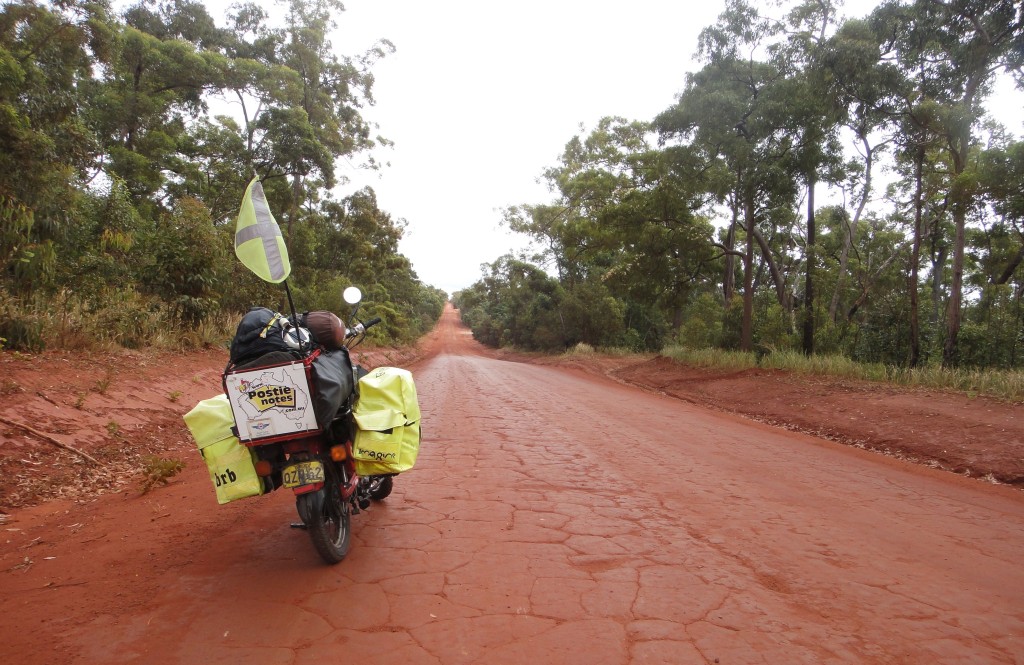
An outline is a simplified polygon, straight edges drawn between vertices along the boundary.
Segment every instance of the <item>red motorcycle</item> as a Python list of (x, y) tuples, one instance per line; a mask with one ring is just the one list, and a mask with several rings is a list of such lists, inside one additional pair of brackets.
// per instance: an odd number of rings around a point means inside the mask
[(291, 269), (286, 246), (258, 178), (252, 178), (243, 198), (236, 226), (235, 253), (245, 265), (264, 281), (285, 286), (292, 319), (266, 308), (253, 308), (242, 319), (230, 348), (230, 361), (223, 375), (224, 394), (202, 401), (184, 417), (206, 464), (220, 504), (285, 488), (295, 493), (297, 511), (319, 554), (330, 564), (342, 561), (350, 545), (350, 517), (392, 493), (394, 475), (413, 467), (419, 447), (419, 408), (411, 373), (398, 368), (377, 368), (370, 374), (350, 361), (349, 350), (362, 342), (368, 329), (381, 321), (376, 317), (364, 323), (355, 317), (363, 294), (354, 286), (345, 290), (342, 297), (352, 308), (349, 320), (358, 322), (351, 330), (332, 312), (318, 311), (297, 315), (287, 281)]
[[(224, 395), (200, 403), (185, 419), (196, 438), (221, 503), (263, 494), (283, 488), (293, 491), (301, 523), (292, 526), (307, 530), (317, 551), (327, 563), (338, 563), (346, 557), (350, 542), (350, 517), (391, 494), (395, 476), (414, 464), (419, 438), (419, 411), (411, 375), (402, 368), (376, 368), (371, 375), (350, 360), (349, 350), (362, 342), (368, 329), (381, 321), (376, 317), (364, 323), (355, 318), (362, 293), (352, 286), (344, 293), (357, 325), (349, 328), (331, 312), (308, 312), (298, 317), (297, 326), (284, 316), (265, 308), (254, 308), (243, 317), (231, 346), (231, 358), (223, 377)], [(360, 384), (366, 394), (360, 404)]]

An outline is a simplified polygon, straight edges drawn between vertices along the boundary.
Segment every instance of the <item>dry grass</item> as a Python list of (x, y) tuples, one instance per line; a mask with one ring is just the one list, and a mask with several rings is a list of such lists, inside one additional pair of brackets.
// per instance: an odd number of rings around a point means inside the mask
[(176, 475), (185, 468), (185, 464), (182, 460), (161, 458), (153, 455), (145, 457), (143, 471), (144, 477), (141, 484), (141, 491), (144, 494), (151, 490), (157, 484), (167, 485), (170, 479)]
[(702, 367), (713, 367), (733, 371), (756, 368), (779, 369), (801, 374), (829, 376), (961, 392), (971, 396), (983, 395), (1010, 402), (1024, 402), (1024, 372), (1012, 370), (974, 369), (945, 369), (939, 366), (929, 366), (921, 368), (908, 368), (877, 363), (859, 363), (843, 356), (827, 355), (806, 356), (799, 351), (774, 351), (759, 357), (758, 354), (714, 349), (693, 350), (680, 347), (670, 347), (663, 350), (663, 355), (684, 363)]

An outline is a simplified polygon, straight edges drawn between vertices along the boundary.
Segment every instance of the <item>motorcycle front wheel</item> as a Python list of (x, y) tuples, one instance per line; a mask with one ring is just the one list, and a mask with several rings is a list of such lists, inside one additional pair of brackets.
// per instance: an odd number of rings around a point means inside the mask
[(315, 548), (326, 563), (335, 564), (343, 560), (348, 553), (351, 535), (350, 524), (350, 508), (349, 503), (339, 499), (334, 501), (328, 499), (329, 487), (325, 487), (324, 490), (301, 495), (297, 499), (299, 513), (303, 518)]

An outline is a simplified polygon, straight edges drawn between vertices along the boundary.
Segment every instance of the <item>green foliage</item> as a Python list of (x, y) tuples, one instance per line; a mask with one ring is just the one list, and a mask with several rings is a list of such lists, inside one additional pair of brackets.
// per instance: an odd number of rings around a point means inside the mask
[(682, 324), (673, 336), (676, 344), (691, 349), (699, 349), (717, 346), (723, 342), (723, 309), (712, 293), (704, 293), (691, 301), (684, 311)]
[[(984, 3), (884, 2), (867, 17), (839, 22), (833, 2), (792, 2), (769, 14), (747, 0), (730, 0), (720, 18), (700, 34), (700, 69), (688, 75), (676, 102), (649, 121), (610, 117), (565, 143), (558, 163), (542, 173), (553, 199), (508, 207), (504, 223), (542, 245), (541, 256), (501, 257), (454, 299), (476, 338), (488, 344), (560, 352), (578, 345), (655, 351), (667, 342), (690, 348), (746, 349), (763, 355), (803, 349), (891, 366), (954, 361), (965, 367), (1018, 368), (1024, 361), (1021, 304), (1024, 287), (1024, 144), (980, 117), (995, 72), (1018, 70), (1024, 15), (1008, 0)], [(35, 351), (48, 347), (224, 345), (240, 314), (255, 304), (288, 311), (283, 290), (260, 281), (232, 257), (234, 218), (247, 181), (258, 174), (289, 245), (294, 270), (289, 282), (298, 309), (329, 309), (349, 318), (339, 292), (355, 284), (367, 295), (359, 316), (385, 318), (373, 337), (380, 342), (411, 342), (439, 318), (448, 294), (421, 283), (398, 247), (406, 225), (381, 209), (369, 187), (339, 200), (332, 195), (338, 159), (359, 157), (373, 169), (369, 149), (389, 142), (375, 135), (362, 110), (372, 104), (373, 65), (394, 49), (386, 40), (355, 56), (340, 56), (328, 39), (344, 9), (338, 1), (287, 0), (279, 17), (252, 3), (233, 6), (222, 25), (193, 0), (132, 6), (117, 18), (106, 3), (12, 1), (0, 7), (0, 333), (5, 348)], [(806, 210), (814, 184), (842, 186), (852, 203)], [(871, 183), (873, 160), (885, 156), (895, 180), (885, 193)], [(237, 105), (238, 117), (211, 117), (207, 105), (215, 97)], [(860, 157), (844, 161), (837, 139), (850, 130)], [(881, 198), (887, 217), (865, 208)]]
[[(45, 347), (226, 345), (240, 314), (255, 304), (287, 311), (283, 290), (256, 278), (233, 258), (234, 219), (245, 185), (258, 172), (293, 253), (291, 285), (300, 308), (341, 310), (340, 290), (356, 283), (368, 294), (367, 307), (379, 305), (389, 322), (374, 334), (389, 342), (410, 342), (436, 323), (448, 295), (422, 284), (397, 249), (404, 227), (378, 208), (369, 188), (341, 201), (330, 198), (336, 160), (388, 142), (372, 134), (361, 110), (373, 102), (371, 65), (394, 49), (384, 40), (356, 58), (338, 56), (327, 39), (343, 6), (337, 2), (289, 1), (282, 25), (254, 4), (234, 7), (225, 27), (219, 27), (202, 4), (190, 1), (131, 6), (119, 20), (104, 3), (45, 3), (17, 0), (0, 8), (0, 314), (5, 347), (35, 351)], [(241, 118), (209, 117), (206, 104), (213, 95), (239, 101)]]
[(45, 328), (45, 319), (26, 307), (24, 299), (7, 294), (4, 290), (0, 288), (0, 336), (3, 340), (2, 348), (20, 352), (39, 352), (45, 349), (47, 345), (44, 336)]
[(625, 304), (620, 300), (616, 299), (604, 285), (598, 282), (586, 281), (567, 289), (559, 305), (559, 317), (562, 328), (561, 341), (562, 346), (571, 346), (578, 343), (582, 343), (598, 347), (618, 346), (624, 341), (625, 323)]
[(194, 199), (181, 199), (171, 214), (165, 216), (148, 238), (149, 256), (153, 259), (152, 268), (143, 282), (147, 289), (170, 306), (172, 315), (186, 325), (198, 324), (219, 309), (220, 289), (225, 286), (224, 277), (230, 258), (223, 241), (225, 236), (215, 229), (206, 206)]

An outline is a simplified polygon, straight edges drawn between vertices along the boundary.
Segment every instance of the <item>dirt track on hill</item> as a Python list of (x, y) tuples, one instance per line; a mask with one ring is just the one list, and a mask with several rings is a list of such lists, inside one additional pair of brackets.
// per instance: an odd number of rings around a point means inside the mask
[[(290, 529), (294, 501), (281, 492), (220, 507), (179, 416), (219, 389), (223, 352), (152, 358), (131, 354), (82, 360), (59, 356), (3, 357), (2, 416), (94, 456), (103, 469), (13, 425), (0, 426), (3, 522), (0, 543), (0, 634), (8, 661), (17, 663), (372, 662), (433, 663), (1015, 663), (1024, 651), (1024, 495), (1016, 488), (963, 477), (1020, 474), (1021, 406), (860, 385), (837, 386), (784, 375), (713, 376), (651, 360), (548, 358), (516, 363), (476, 345), (450, 309), (412, 362), (424, 418), (424, 440), (417, 468), (399, 477), (390, 499), (353, 518), (352, 552), (339, 566), (322, 565), (304, 533)], [(169, 484), (141, 494), (136, 461), (149, 452), (188, 464)], [(405, 364), (413, 355), (364, 358), (367, 364)], [(791, 430), (817, 431), (853, 446)], [(890, 456), (857, 448), (890, 448)], [(789, 430), (754, 420), (785, 422)]]

